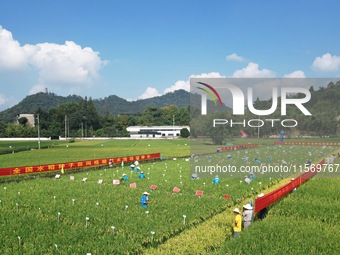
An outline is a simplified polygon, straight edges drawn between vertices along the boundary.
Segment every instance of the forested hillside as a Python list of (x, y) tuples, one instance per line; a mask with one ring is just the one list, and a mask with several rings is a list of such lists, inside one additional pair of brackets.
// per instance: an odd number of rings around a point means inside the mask
[[(134, 101), (129, 101), (114, 95), (109, 96), (103, 99), (92, 99), (90, 96), (88, 100), (92, 101), (97, 112), (101, 116), (109, 113), (114, 115), (123, 114), (127, 114), (129, 115), (138, 113), (143, 111), (150, 106), (160, 108), (169, 105), (177, 105), (179, 108), (188, 106), (189, 102), (190, 94), (182, 89), (174, 92), (168, 93), (162, 96), (146, 99)], [(3, 121), (6, 123), (14, 121), (17, 114), (28, 113), (36, 113), (39, 109), (46, 112), (62, 104), (69, 103), (78, 103), (84, 98), (74, 95), (66, 97), (59, 96), (52, 93), (41, 93), (43, 92), (28, 96), (25, 98), (18, 104), (0, 113), (0, 122)], [(85, 96), (85, 101), (88, 99)]]
[[(191, 136), (195, 137), (208, 135), (213, 136), (217, 134), (221, 142), (227, 137), (240, 137), (240, 128), (251, 137), (267, 137), (271, 135), (277, 135), (281, 130), (285, 131), (287, 136), (305, 135), (320, 136), (338, 136), (340, 132), (340, 82), (330, 83), (316, 90), (310, 86), (311, 100), (304, 106), (311, 112), (313, 116), (304, 116), (299, 109), (293, 105), (287, 105), (287, 116), (281, 116), (280, 101), (279, 97), (277, 110), (269, 116), (260, 117), (253, 114), (246, 108), (244, 116), (233, 116), (229, 108), (224, 106), (215, 107), (212, 101), (208, 101), (208, 112), (216, 108), (216, 110), (203, 118), (200, 113), (200, 95), (194, 94), (181, 90), (158, 97), (130, 102), (126, 100), (113, 95), (102, 99), (83, 98), (75, 95), (66, 97), (58, 96), (52, 93), (40, 93), (26, 97), (21, 103), (0, 113), (0, 137), (37, 137), (37, 127), (30, 127), (25, 119), (16, 119), (18, 113), (31, 113), (39, 116), (41, 135), (49, 137), (65, 136), (65, 130), (68, 137), (110, 136), (127, 136), (126, 127), (134, 125), (191, 125)], [(211, 124), (213, 118), (230, 119), (240, 122), (244, 120), (257, 119), (278, 119), (273, 127), (268, 123), (260, 128), (256, 128), (248, 126), (237, 128), (231, 128), (227, 125), (212, 129)], [(254, 102), (254, 109), (270, 109), (272, 105), (272, 100), (262, 101), (258, 99)], [(279, 124), (283, 119), (295, 119), (299, 124), (294, 128), (286, 128)], [(306, 96), (297, 94), (289, 97), (297, 98)]]

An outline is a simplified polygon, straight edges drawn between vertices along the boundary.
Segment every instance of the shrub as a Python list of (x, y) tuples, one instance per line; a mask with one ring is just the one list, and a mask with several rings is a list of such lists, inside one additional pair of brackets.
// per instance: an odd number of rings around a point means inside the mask
[(188, 138), (190, 135), (190, 131), (186, 128), (184, 128), (180, 130), (180, 136), (183, 138)]

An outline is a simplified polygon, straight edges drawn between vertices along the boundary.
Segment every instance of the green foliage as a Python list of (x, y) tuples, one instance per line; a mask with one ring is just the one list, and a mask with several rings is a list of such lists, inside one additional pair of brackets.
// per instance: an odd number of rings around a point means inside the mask
[(140, 113), (138, 112), (143, 112), (146, 108), (150, 107), (161, 108), (173, 104), (180, 108), (187, 107), (189, 104), (189, 93), (183, 90), (179, 90), (174, 92), (168, 93), (166, 95), (147, 99), (139, 100), (131, 102), (113, 95), (107, 97), (103, 99), (94, 100), (94, 104), (98, 111), (99, 115), (104, 115), (108, 112), (112, 113), (113, 115), (122, 114), (130, 115)]
[(231, 112), (226, 112), (214, 111), (216, 112), (212, 112), (205, 116), (201, 116), (197, 118), (191, 122), (191, 133), (194, 134), (194, 137), (203, 136), (209, 136), (214, 144), (218, 145), (222, 145), (227, 137), (230, 137), (237, 136), (237, 134), (235, 134), (235, 129), (231, 129), (226, 125), (217, 125), (213, 128), (212, 129), (212, 124), (214, 119), (222, 119), (231, 118)]
[[(188, 125), (189, 119), (189, 107), (178, 108), (178, 106), (173, 104), (158, 108), (152, 106), (144, 107), (146, 111), (137, 113), (134, 115), (127, 115), (121, 114), (115, 115), (107, 109), (101, 117), (95, 105), (99, 103), (90, 98), (86, 99), (78, 98), (78, 102), (69, 102), (57, 105), (57, 106), (46, 111), (40, 107), (33, 113), (40, 116), (40, 126), (41, 136), (46, 137), (57, 137), (61, 136), (74, 137), (120, 137), (129, 136), (126, 127), (136, 125), (145, 125), (149, 126), (158, 125)], [(25, 130), (13, 124), (4, 124), (0, 125), (0, 137), (33, 137), (37, 135), (36, 128), (26, 128), (24, 118), (20, 122)], [(135, 110), (144, 108), (132, 108)], [(172, 98), (173, 95), (167, 95)], [(177, 92), (180, 93), (188, 93), (186, 92)], [(45, 96), (51, 96), (49, 94)]]
[(180, 130), (180, 136), (183, 138), (188, 138), (190, 135), (190, 131), (186, 128), (184, 128)]
[(23, 126), (25, 127), (27, 125), (28, 119), (26, 117), (22, 117), (18, 119), (18, 123)]
[(25, 98), (18, 104), (2, 112), (0, 116), (0, 121), (9, 122), (14, 122), (14, 116), (21, 113), (35, 113), (39, 109), (46, 112), (50, 109), (54, 108), (61, 104), (71, 102), (75, 103), (82, 97), (74, 95), (66, 97), (58, 96), (53, 93), (41, 93), (43, 92), (32, 95), (30, 95)]
[(36, 128), (33, 128), (26, 126), (14, 124), (6, 124), (2, 134), (3, 137), (36, 137), (37, 135)]
[(102, 99), (85, 99), (79, 96), (74, 95), (66, 97), (58, 96), (52, 93), (39, 93), (28, 96), (19, 103), (11, 108), (1, 112), (0, 121), (8, 122), (12, 122), (15, 120), (13, 116), (15, 116), (20, 113), (35, 113), (39, 109), (44, 112), (48, 112), (52, 109), (62, 104), (77, 104), (81, 101), (92, 101), (93, 106), (89, 107), (95, 107), (99, 116), (103, 116), (109, 113), (114, 115), (123, 114), (129, 115), (143, 112), (147, 107), (151, 106), (159, 108), (173, 104), (180, 108), (188, 107), (189, 103), (189, 93), (183, 90), (179, 90), (162, 96), (141, 100), (131, 102), (113, 95)]

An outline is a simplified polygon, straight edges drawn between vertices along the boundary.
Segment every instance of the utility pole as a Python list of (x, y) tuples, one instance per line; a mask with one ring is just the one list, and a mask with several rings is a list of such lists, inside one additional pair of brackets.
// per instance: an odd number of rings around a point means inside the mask
[(175, 127), (174, 129), (175, 121), (175, 115), (173, 115), (173, 137), (175, 137)]
[(65, 141), (67, 138), (67, 115), (65, 115)]
[(85, 123), (85, 133), (84, 134), (86, 138), (87, 136), (87, 123), (86, 116), (83, 116), (83, 119)]
[(40, 142), (40, 126), (39, 113), (37, 116), (38, 131), (38, 149), (40, 150), (41, 147)]
[(82, 134), (82, 140), (84, 137), (84, 132), (83, 125), (83, 121), (81, 122)]

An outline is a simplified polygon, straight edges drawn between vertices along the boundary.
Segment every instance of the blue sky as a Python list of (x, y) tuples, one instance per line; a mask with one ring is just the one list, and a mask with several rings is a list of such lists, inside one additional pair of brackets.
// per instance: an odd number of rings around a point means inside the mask
[(180, 88), (189, 90), (189, 77), (340, 77), (340, 2), (335, 0), (321, 1), (309, 0), (263, 1), (246, 0), (242, 1), (217, 1), (180, 0), (120, 1), (60, 0), (56, 1), (38, 0), (27, 1), (11, 0), (0, 0), (0, 111), (15, 105), (28, 95), (43, 91), (46, 87), (49, 92), (64, 96), (75, 94), (99, 99), (113, 94), (129, 100), (135, 100), (160, 95)]

